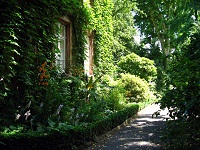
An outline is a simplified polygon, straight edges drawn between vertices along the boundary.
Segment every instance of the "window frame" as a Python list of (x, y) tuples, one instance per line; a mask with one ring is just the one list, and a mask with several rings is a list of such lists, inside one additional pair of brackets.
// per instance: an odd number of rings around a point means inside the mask
[[(72, 33), (71, 29), (72, 29), (70, 20), (66, 17), (61, 17), (57, 20), (60, 21), (57, 23), (64, 25), (65, 27), (65, 45), (64, 43), (65, 47), (64, 45), (65, 52), (64, 63), (65, 63), (64, 68), (60, 68), (67, 73), (69, 73), (72, 59)], [(61, 40), (60, 34), (59, 32), (58, 36), (59, 34), (58, 41), (58, 45), (59, 43), (60, 38)], [(58, 62), (57, 64), (57, 59), (56, 61), (56, 65), (59, 66)], [(61, 57), (62, 56), (59, 56), (59, 61)], [(59, 46), (58, 48), (60, 49)], [(61, 52), (60, 54), (62, 54)]]
[(94, 61), (94, 34), (93, 33), (88, 37), (89, 39), (89, 75), (93, 75)]
[(95, 56), (94, 49), (94, 41), (95, 31), (87, 31), (87, 34), (85, 35), (86, 43), (85, 47), (86, 49), (85, 53), (86, 59), (84, 61), (84, 70), (86, 75), (89, 76), (93, 76), (94, 74), (94, 66), (95, 68), (94, 59), (94, 54)]

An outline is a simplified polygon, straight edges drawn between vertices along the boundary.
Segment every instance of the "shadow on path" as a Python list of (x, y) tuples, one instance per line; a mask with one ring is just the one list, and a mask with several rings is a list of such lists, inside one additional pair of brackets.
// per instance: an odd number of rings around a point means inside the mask
[(161, 131), (165, 128), (165, 122), (166, 118), (167, 110), (165, 110), (161, 111), (159, 117), (152, 118), (152, 114), (158, 110), (159, 110), (159, 106), (154, 104), (152, 104), (147, 107), (139, 112), (137, 118), (133, 120), (130, 124), (123, 128), (119, 130), (110, 133), (105, 136), (107, 137), (103, 139), (99, 139), (99, 141), (93, 144), (91, 147), (87, 148), (87, 150), (117, 150), (115, 149), (124, 150), (158, 150), (162, 149), (162, 143), (161, 145), (160, 135)]

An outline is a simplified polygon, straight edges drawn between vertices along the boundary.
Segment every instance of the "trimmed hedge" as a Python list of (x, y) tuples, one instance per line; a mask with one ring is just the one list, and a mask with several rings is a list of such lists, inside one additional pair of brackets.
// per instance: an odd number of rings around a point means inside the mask
[(87, 142), (95, 139), (94, 138), (94, 137), (104, 133), (107, 131), (111, 130), (121, 124), (127, 119), (131, 117), (137, 113), (139, 109), (139, 105), (137, 104), (132, 104), (128, 106), (128, 107), (117, 112), (112, 114), (108, 117), (93, 124), (87, 127), (82, 127), (78, 126), (71, 129), (69, 129), (65, 131), (57, 131), (49, 133), (38, 133), (36, 132), (23, 134), (21, 133), (10, 135), (0, 135), (0, 149), (13, 150), (42, 149), (47, 150), (52, 149), (50, 150), (71, 149), (77, 149), (78, 146), (83, 145)]

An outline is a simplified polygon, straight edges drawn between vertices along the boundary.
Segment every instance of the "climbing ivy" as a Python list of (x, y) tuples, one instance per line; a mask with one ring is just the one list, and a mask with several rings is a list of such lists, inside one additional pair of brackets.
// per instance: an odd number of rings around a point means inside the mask
[(90, 21), (88, 26), (88, 30), (89, 29), (95, 32), (95, 48), (94, 50), (95, 56), (94, 60), (96, 68), (95, 68), (98, 73), (110, 74), (111, 75), (114, 73), (115, 69), (113, 62), (112, 48), (113, 42), (113, 24), (112, 11), (114, 7), (114, 4), (112, 0), (95, 0), (91, 7), (88, 3), (86, 3), (88, 7), (88, 12), (90, 17)]
[(14, 120), (15, 116), (14, 114), (22, 112), (28, 103), (31, 102), (34, 106), (38, 105), (42, 102), (49, 101), (46, 98), (47, 88), (40, 84), (41, 71), (41, 67), (45, 62), (45, 70), (49, 73), (50, 79), (54, 78), (55, 74), (52, 67), (52, 64), (55, 60), (55, 54), (59, 51), (55, 49), (57, 40), (55, 33), (60, 31), (55, 27), (59, 17), (64, 16), (68, 16), (73, 24), (73, 50), (74, 58), (73, 63), (78, 64), (83, 63), (84, 55), (84, 47), (85, 43), (84, 36), (85, 25), (87, 21), (87, 15), (85, 9), (79, 0), (42, 0), (44, 1), (36, 0), (32, 1), (26, 0), (11, 0), (9, 1), (1, 1), (0, 3), (1, 11), (0, 9), (1, 26), (0, 30), (1, 34), (0, 39), (0, 50), (1, 48), (0, 57), (0, 108), (1, 106), (0, 119), (1, 125), (9, 124), (9, 120)]
[[(65, 93), (60, 94), (61, 85), (63, 78), (59, 73), (54, 66), (55, 56), (59, 51), (56, 47), (57, 39), (56, 33), (60, 31), (59, 30), (56, 25), (58, 23), (59, 17), (66, 16), (69, 18), (72, 24), (72, 53), (73, 57), (72, 64), (74, 66), (83, 66), (84, 60), (86, 58), (84, 54), (86, 41), (85, 36), (90, 32), (94, 33), (94, 53), (95, 73), (113, 74), (115, 69), (114, 68), (112, 55), (113, 27), (112, 17), (113, 1), (111, 0), (97, 0), (92, 2), (88, 0), (83, 1), (77, 0), (36, 0), (32, 1), (28, 0), (12, 0), (8, 1), (0, 1), (0, 8), (1, 27), (0, 30), (1, 34), (0, 39), (0, 90), (0, 125), (11, 125), (18, 115), (24, 116), (36, 114), (39, 116), (41, 115), (40, 120), (44, 121), (46, 119), (53, 113), (53, 109), (59, 108), (61, 102), (66, 98), (67, 88)], [(57, 88), (55, 89), (49, 87), (51, 87)]]

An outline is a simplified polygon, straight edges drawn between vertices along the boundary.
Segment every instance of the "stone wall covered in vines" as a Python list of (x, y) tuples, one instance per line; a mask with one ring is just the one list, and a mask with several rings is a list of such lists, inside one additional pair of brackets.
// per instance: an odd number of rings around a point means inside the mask
[(94, 48), (94, 59), (95, 67), (96, 71), (100, 73), (113, 75), (114, 71), (115, 73), (115, 68), (113, 64), (113, 54), (112, 50), (113, 42), (113, 20), (112, 13), (114, 6), (113, 0), (95, 0), (92, 4), (92, 6), (87, 9), (89, 13), (89, 17), (90, 19), (88, 27), (89, 29), (94, 31), (95, 34), (94, 39), (95, 37)]
[[(85, 1), (86, 5), (83, 5), (83, 1), (77, 0), (12, 0), (8, 1), (0, 1), (0, 13), (1, 23), (0, 30), (1, 34), (0, 39), (0, 125), (11, 125), (15, 119), (17, 114), (21, 114), (32, 115), (33, 113), (48, 117), (52, 110), (59, 106), (60, 102), (56, 102), (55, 97), (62, 99), (59, 89), (60, 87), (55, 81), (58, 77), (58, 72), (54, 68), (52, 64), (55, 62), (55, 56), (58, 51), (56, 48), (57, 38), (55, 33), (59, 32), (56, 26), (59, 17), (66, 16), (69, 18), (72, 24), (72, 45), (73, 65), (78, 66), (83, 64), (85, 58), (84, 54), (85, 48), (85, 36), (89, 30), (95, 32), (95, 43), (94, 48), (95, 56), (94, 61), (96, 68), (96, 73), (112, 74), (114, 71), (114, 66), (112, 62), (112, 49), (111, 51), (113, 36), (112, 18), (113, 0), (97, 0), (92, 3), (89, 1)], [(39, 112), (43, 105), (44, 110)], [(58, 80), (61, 82), (62, 78)], [(42, 117), (40, 120), (44, 120)]]
[[(0, 10), (1, 26), (0, 30), (1, 34), (0, 39), (0, 105), (0, 122), (4, 124), (9, 121), (3, 119), (8, 118), (14, 120), (16, 111), (19, 107), (24, 106), (30, 102), (35, 105), (38, 105), (44, 98), (46, 101), (46, 94), (44, 86), (48, 84), (48, 81), (44, 81), (42, 86), (40, 83), (40, 78), (48, 80), (51, 78), (52, 64), (55, 60), (55, 55), (58, 51), (55, 45), (57, 41), (55, 33), (59, 31), (56, 26), (59, 17), (64, 16), (68, 16), (72, 22), (73, 26), (73, 45), (74, 63), (82, 63), (84, 58), (84, 31), (87, 18), (85, 9), (79, 0), (36, 0), (32, 1), (28, 0), (12, 0), (8, 1), (0, 1)], [(41, 77), (40, 73), (45, 70), (45, 74)]]

